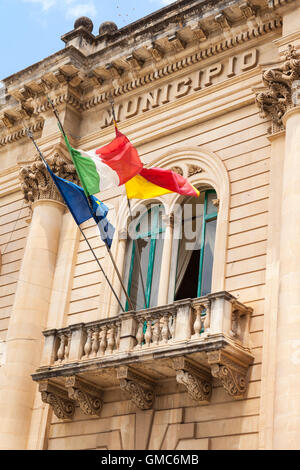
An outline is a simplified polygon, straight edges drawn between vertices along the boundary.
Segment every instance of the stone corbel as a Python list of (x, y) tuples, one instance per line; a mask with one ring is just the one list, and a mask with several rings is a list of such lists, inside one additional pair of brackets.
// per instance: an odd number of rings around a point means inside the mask
[(188, 395), (194, 400), (201, 403), (207, 403), (210, 401), (212, 390), (211, 377), (209, 373), (205, 370), (190, 362), (184, 357), (180, 357), (173, 360), (173, 366), (176, 371), (176, 381), (181, 384), (184, 385), (187, 390)]
[(179, 52), (183, 51), (185, 47), (185, 42), (177, 35), (175, 34), (168, 37), (169, 44), (170, 43), (173, 47), (175, 51), (175, 52)]
[(95, 385), (78, 378), (77, 376), (71, 376), (66, 378), (65, 385), (67, 389), (69, 398), (77, 403), (80, 407), (83, 412), (87, 415), (100, 415), (103, 405), (103, 401), (101, 397), (101, 390), (96, 387)]
[(75, 405), (74, 401), (70, 400), (67, 393), (64, 389), (60, 387), (56, 384), (52, 383), (48, 380), (39, 382), (39, 390), (41, 393), (41, 397), (43, 402), (50, 405), (52, 409), (57, 418), (65, 420), (67, 419), (69, 420), (73, 418), (75, 410)]
[(120, 382), (120, 386), (121, 390), (125, 391), (130, 397), (132, 402), (139, 408), (143, 410), (149, 409), (152, 407), (154, 399), (154, 384), (148, 379), (136, 373), (136, 371), (132, 372), (128, 367), (124, 366), (118, 368), (117, 373), (117, 377)]
[(247, 389), (247, 377), (249, 362), (243, 362), (235, 357), (227, 354), (223, 351), (207, 352), (208, 362), (211, 368), (211, 373), (213, 377), (217, 378), (230, 396), (236, 399), (240, 399), (243, 398)]
[(221, 13), (215, 16), (215, 20), (218, 24), (221, 27), (222, 31), (229, 31), (231, 27), (229, 22), (227, 18), (224, 13)]
[(124, 71), (115, 65), (116, 64), (111, 63), (107, 63), (105, 67), (106, 71), (107, 71), (110, 73), (111, 79), (116, 79), (120, 78), (123, 72)]
[(3, 123), (5, 127), (9, 128), (13, 127), (16, 121), (15, 117), (5, 112), (4, 112), (0, 114), (0, 119)]
[(153, 43), (152, 45), (147, 48), (152, 57), (155, 61), (156, 62), (160, 61), (163, 58), (164, 54), (164, 53), (161, 47), (160, 47), (156, 44)]
[(202, 42), (206, 40), (208, 36), (205, 31), (201, 28), (200, 24), (196, 24), (196, 25), (191, 26), (191, 30), (193, 33), (194, 37), (197, 41)]
[(135, 53), (132, 53), (132, 54), (126, 57), (126, 61), (130, 66), (133, 70), (140, 70), (142, 67), (144, 63), (144, 61), (137, 57)]

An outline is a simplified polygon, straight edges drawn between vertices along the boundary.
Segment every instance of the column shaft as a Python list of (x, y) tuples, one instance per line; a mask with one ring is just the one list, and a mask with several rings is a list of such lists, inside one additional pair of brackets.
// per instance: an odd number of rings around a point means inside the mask
[(277, 344), (275, 390), (273, 449), (299, 449), (300, 443), (300, 349), (300, 209), (300, 108), (296, 107), (287, 112), (284, 118), (286, 126), (285, 158), (284, 163), (282, 200), (281, 223), (280, 254), (279, 291), (279, 307), (277, 329)]
[(0, 449), (26, 449), (36, 384), (32, 380), (31, 375), (39, 365), (43, 340), (42, 331), (46, 325), (59, 240), (62, 217), (65, 207), (62, 203), (49, 200), (39, 200), (32, 205), (33, 213), (31, 224), (27, 240), (11, 317), (7, 337), (6, 361), (1, 369), (0, 392)]

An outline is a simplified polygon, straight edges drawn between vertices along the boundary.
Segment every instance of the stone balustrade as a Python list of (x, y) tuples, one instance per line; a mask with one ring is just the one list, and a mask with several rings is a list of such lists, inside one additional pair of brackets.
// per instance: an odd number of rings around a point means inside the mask
[[(212, 376), (219, 380), (230, 395), (236, 398), (242, 398), (246, 393), (248, 368), (253, 359), (249, 349), (249, 325), (252, 309), (238, 302), (236, 298), (226, 292), (218, 292), (199, 298), (176, 301), (172, 304), (138, 311), (122, 313), (114, 317), (93, 322), (76, 324), (59, 330), (48, 330), (44, 332), (45, 344), (41, 366), (32, 377), (38, 382), (45, 398), (45, 390), (51, 389), (51, 393), (45, 401), (51, 404), (50, 399), (56, 404), (56, 410), (59, 417), (66, 415), (64, 410), (77, 400), (83, 411), (87, 410), (91, 414), (100, 412), (101, 390), (116, 385), (128, 393), (135, 404), (142, 409), (150, 408), (155, 398), (155, 385), (158, 378), (162, 379), (162, 373), (167, 378), (174, 376), (178, 382), (186, 387), (187, 391), (194, 400), (207, 403), (212, 393)], [(57, 403), (64, 403), (63, 407), (57, 411)], [(57, 389), (56, 401), (53, 397)]]

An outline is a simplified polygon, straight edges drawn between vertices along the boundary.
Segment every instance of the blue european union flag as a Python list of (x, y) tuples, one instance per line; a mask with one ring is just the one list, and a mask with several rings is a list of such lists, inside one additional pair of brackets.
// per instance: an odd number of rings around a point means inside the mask
[(82, 188), (77, 185), (58, 176), (53, 173), (48, 164), (47, 163), (47, 168), (63, 199), (71, 212), (76, 223), (79, 225), (93, 217), (99, 228), (101, 237), (110, 249), (115, 229), (106, 217), (109, 210), (107, 206), (94, 196), (90, 196), (91, 206)]

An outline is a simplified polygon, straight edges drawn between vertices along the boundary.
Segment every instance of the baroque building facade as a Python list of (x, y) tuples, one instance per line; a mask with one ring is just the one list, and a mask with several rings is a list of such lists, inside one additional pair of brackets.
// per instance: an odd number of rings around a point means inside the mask
[[(89, 18), (78, 18), (72, 31), (61, 37), (66, 47), (42, 61), (3, 80), (5, 91), (0, 107), (0, 449), (149, 449), (206, 450), (229, 449), (298, 449), (300, 445), (300, 267), (300, 139), (300, 104), (298, 94), (300, 75), (300, 0), (180, 0), (119, 30), (114, 23), (104, 22), (95, 36)], [(105, 145), (115, 137), (109, 97), (114, 99), (118, 127), (137, 148), (144, 165), (170, 169), (186, 177), (201, 192), (197, 202), (172, 193), (146, 202), (133, 200), (134, 221), (130, 224), (124, 187), (105, 191), (98, 196), (110, 209), (110, 219), (116, 229), (111, 251), (135, 306), (121, 312), (84, 240), (25, 132), (29, 128), (55, 174), (78, 184), (78, 179), (47, 97), (51, 96), (73, 147), (87, 150)], [(94, 224), (86, 222), (83, 229), (124, 305), (121, 286)], [(189, 240), (177, 235), (182, 220), (198, 233), (191, 249), (186, 248)], [(147, 298), (144, 303), (137, 266), (136, 245), (140, 251)], [(176, 210), (188, 203), (191, 213), (178, 219)], [(137, 234), (137, 245), (132, 244), (130, 230)]]

